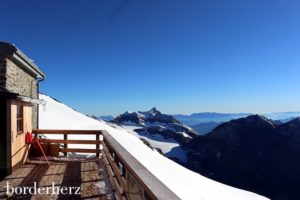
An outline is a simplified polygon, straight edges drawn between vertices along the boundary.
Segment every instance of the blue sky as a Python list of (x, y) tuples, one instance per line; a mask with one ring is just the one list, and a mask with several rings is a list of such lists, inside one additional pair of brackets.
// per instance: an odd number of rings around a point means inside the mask
[(204, 1), (164, 0), (79, 0), (73, 1), (61, 0), (57, 1), (23, 0), (2, 0), (1, 5), (1, 15), (0, 40), (12, 42), (37, 63), (48, 76), (41, 84), (41, 91), (55, 97), (83, 113), (99, 115), (118, 114), (127, 110), (147, 110), (154, 106), (166, 113), (189, 113), (206, 111), (227, 112), (251, 112), (260, 113), (278, 111), (300, 111), (300, 2), (296, 0), (208, 0)]

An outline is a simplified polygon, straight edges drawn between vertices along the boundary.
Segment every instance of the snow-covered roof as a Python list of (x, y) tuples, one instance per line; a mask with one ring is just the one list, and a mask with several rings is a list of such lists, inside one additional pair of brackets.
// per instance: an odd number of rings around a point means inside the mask
[(152, 150), (145, 145), (143, 143), (139, 138), (121, 129), (111, 127), (106, 122), (93, 119), (81, 113), (80, 113), (48, 96), (40, 94), (40, 99), (47, 101), (46, 109), (40, 109), (39, 118), (40, 116), (39, 127), (42, 129), (68, 129), (105, 130), (116, 140), (133, 156), (156, 177), (179, 197), (188, 200), (194, 199), (211, 200), (227, 199), (234, 200), (265, 200), (266, 198), (257, 194), (236, 188), (214, 181), (189, 170), (185, 168), (155, 151)]

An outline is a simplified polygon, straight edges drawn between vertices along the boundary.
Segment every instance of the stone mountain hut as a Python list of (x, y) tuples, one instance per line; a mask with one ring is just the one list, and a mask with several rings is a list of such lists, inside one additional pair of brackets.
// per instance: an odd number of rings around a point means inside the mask
[(45, 76), (43, 72), (31, 60), (14, 45), (9, 43), (0, 42), (0, 178), (10, 174), (16, 168), (21, 165), (28, 151), (27, 146), (25, 143), (25, 137), (26, 133), (38, 128), (38, 104), (42, 103), (42, 101), (38, 99), (39, 85), (40, 81), (44, 80)]

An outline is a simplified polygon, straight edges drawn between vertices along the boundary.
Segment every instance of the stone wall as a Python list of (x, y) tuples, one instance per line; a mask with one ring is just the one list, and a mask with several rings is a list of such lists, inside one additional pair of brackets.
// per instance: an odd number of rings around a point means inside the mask
[(6, 88), (11, 91), (26, 96), (36, 98), (37, 96), (37, 90), (35, 78), (23, 70), (10, 60), (6, 58)]
[[(29, 74), (19, 67), (13, 62), (10, 59), (6, 58), (4, 63), (6, 63), (6, 67), (4, 67), (5, 78), (6, 82), (5, 84), (5, 88), (13, 92), (26, 96), (33, 98), (38, 98), (38, 91), (37, 82), (34, 77)], [(34, 129), (37, 128), (37, 107), (35, 104), (32, 108), (32, 118), (33, 124), (32, 124)], [(0, 85), (1, 83), (1, 77), (0, 79)], [(1, 71), (0, 69), (0, 73), (1, 75)], [(1, 61), (0, 64), (1, 66)]]
[(6, 69), (5, 65), (6, 61), (5, 63), (5, 58), (1, 57), (0, 58), (0, 87), (6, 88)]

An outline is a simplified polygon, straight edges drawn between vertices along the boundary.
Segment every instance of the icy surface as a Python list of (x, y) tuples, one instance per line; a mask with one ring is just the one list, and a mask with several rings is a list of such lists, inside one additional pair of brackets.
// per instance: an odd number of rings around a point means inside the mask
[(139, 138), (143, 138), (144, 139), (150, 143), (152, 147), (161, 149), (164, 154), (170, 152), (174, 147), (178, 147), (180, 145), (173, 139), (165, 139), (162, 135), (156, 134), (150, 134), (146, 131), (140, 132), (136, 132), (133, 130), (138, 128), (139, 127), (129, 126), (123, 126), (125, 125), (121, 126), (130, 133), (134, 135)]
[[(150, 149), (137, 137), (118, 127), (114, 128), (110, 126), (103, 121), (98, 121), (78, 112), (63, 104), (58, 102), (46, 95), (40, 95), (40, 98), (48, 102), (44, 111), (41, 106), (39, 116), (40, 116), (39, 125), (39, 129), (77, 129), (106, 130), (130, 153), (138, 160), (163, 183), (182, 199), (191, 200), (189, 199), (206, 200), (217, 200), (222, 199), (239, 200), (262, 199), (268, 199), (257, 194), (234, 188), (209, 179), (187, 169), (183, 167), (162, 155), (157, 152)], [(77, 135), (75, 139), (94, 139), (90, 136), (81, 136)]]

